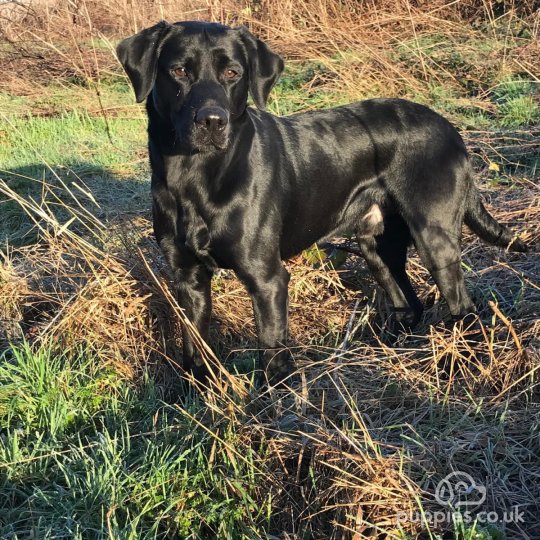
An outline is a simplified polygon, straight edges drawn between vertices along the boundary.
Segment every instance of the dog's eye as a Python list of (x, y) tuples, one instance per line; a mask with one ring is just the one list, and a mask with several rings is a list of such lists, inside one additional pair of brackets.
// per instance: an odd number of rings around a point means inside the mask
[(226, 69), (224, 72), (224, 77), (227, 79), (231, 79), (235, 78), (238, 74), (238, 72), (232, 69)]
[(179, 78), (188, 76), (187, 75), (187, 72), (185, 68), (183, 67), (179, 67), (172, 70), (175, 76), (179, 77)]

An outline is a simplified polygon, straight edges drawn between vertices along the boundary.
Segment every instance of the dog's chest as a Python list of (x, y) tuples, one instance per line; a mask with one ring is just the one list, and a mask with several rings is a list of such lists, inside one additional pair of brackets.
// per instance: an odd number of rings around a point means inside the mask
[(179, 226), (183, 231), (186, 245), (209, 269), (214, 270), (218, 267), (230, 266), (227, 262), (229, 258), (226, 253), (227, 247), (233, 244), (225, 239), (228, 229), (227, 224), (232, 219), (228, 207), (218, 206), (203, 193), (188, 189), (178, 189), (175, 195), (180, 211), (178, 216), (180, 221)]

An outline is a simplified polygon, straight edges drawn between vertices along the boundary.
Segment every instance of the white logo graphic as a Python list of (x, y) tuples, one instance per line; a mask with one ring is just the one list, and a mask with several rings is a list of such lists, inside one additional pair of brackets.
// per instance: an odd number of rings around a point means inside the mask
[(470, 510), (479, 506), (486, 500), (486, 488), (481, 485), (477, 485), (474, 480), (469, 474), (460, 471), (456, 471), (449, 474), (438, 483), (435, 493), (435, 499), (440, 505), (452, 508), (466, 508)]
[(420, 512), (399, 512), (396, 516), (396, 523), (400, 524), (408, 522), (413, 523), (421, 523), (427, 526), (438, 526), (453, 523), (476, 523), (480, 524), (515, 523), (524, 523), (524, 511), (515, 506), (503, 512), (491, 511), (479, 511), (478, 508), (486, 501), (486, 487), (477, 484), (469, 474), (460, 471), (456, 471), (449, 474), (438, 483), (435, 492), (435, 500), (445, 509), (434, 511), (424, 510)]

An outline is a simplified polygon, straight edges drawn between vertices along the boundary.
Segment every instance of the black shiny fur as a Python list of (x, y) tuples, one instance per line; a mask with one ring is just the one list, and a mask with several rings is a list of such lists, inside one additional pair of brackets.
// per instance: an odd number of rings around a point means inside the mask
[[(340, 107), (281, 118), (263, 111), (269, 94), (283, 69), (283, 60), (244, 28), (230, 28), (214, 23), (182, 22), (173, 25), (163, 22), (121, 42), (117, 53), (133, 84), (138, 102), (147, 99), (155, 235), (174, 273), (180, 304), (203, 337), (207, 339), (211, 310), (210, 280), (217, 267), (233, 269), (249, 290), (253, 304), (265, 371), (270, 379), (280, 379), (292, 368), (287, 343), (287, 288), (289, 276), (281, 262), (320, 240), (355, 232), (369, 267), (394, 304), (397, 319), (404, 325), (415, 325), (423, 310), (406, 274), (405, 265), (408, 245), (413, 242), (456, 318), (475, 310), (464, 285), (460, 262), (460, 240), (463, 221), (488, 242), (522, 252), (527, 247), (487, 213), (473, 184), (468, 155), (460, 135), (448, 121), (425, 106), (399, 99), (375, 99)], [(184, 366), (202, 377), (205, 370), (189, 335), (184, 331)], [(249, 92), (258, 109), (246, 106)]]

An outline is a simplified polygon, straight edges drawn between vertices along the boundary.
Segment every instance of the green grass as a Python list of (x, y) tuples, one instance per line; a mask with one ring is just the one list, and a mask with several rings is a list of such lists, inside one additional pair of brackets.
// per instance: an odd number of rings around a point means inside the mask
[(315, 62), (307, 63), (291, 63), (287, 64), (284, 72), (278, 81), (271, 94), (268, 107), (269, 111), (275, 114), (283, 116), (307, 110), (330, 107), (345, 103), (348, 99), (334, 90), (327, 88), (323, 85), (309, 88), (309, 84), (316, 76), (330, 76), (324, 65)]
[(136, 172), (141, 165), (141, 158), (138, 152), (145, 143), (145, 122), (139, 119), (123, 118), (112, 118), (107, 120), (99, 117), (92, 117), (85, 110), (65, 112), (51, 117), (27, 116), (23, 117), (0, 118), (0, 129), (4, 134), (3, 143), (0, 147), (0, 161), (4, 173), (15, 173), (38, 177), (42, 171), (47, 171), (46, 163), (59, 170), (68, 167), (80, 175), (88, 175), (100, 170), (112, 170), (127, 174)]
[[(0, 93), (0, 122), (0, 174), (11, 173), (32, 176), (40, 176), (47, 172), (46, 163), (56, 168), (69, 168), (86, 177), (105, 169), (125, 176), (146, 173), (146, 158), (141, 153), (146, 141), (144, 112), (134, 104), (132, 92), (125, 79), (116, 78), (100, 83), (101, 101), (105, 110), (104, 116), (94, 90), (77, 85), (51, 86), (38, 97), (22, 97)], [(523, 127), (540, 122), (540, 108), (533, 97), (538, 85), (522, 77), (507, 77), (499, 82), (495, 80), (493, 89), (489, 94), (489, 101), (496, 109), (496, 114), (488, 114), (483, 110), (461, 104), (463, 94), (456, 94), (457, 89), (433, 82), (427, 85), (429, 91), (427, 100), (418, 96), (411, 96), (457, 118), (462, 125), (470, 127), (494, 128)], [(269, 110), (275, 114), (286, 115), (303, 110), (334, 106), (346, 102), (348, 97), (323, 84), (309, 89), (308, 84), (316, 77), (331, 78), (332, 74), (320, 63), (290, 63), (271, 95)], [(122, 114), (112, 114), (119, 109)]]
[(494, 127), (513, 128), (532, 125), (540, 121), (539, 107), (534, 95), (538, 90), (539, 84), (531, 79), (530, 75), (516, 71), (511, 74), (507, 72), (508, 67), (500, 63), (499, 56), (507, 45), (501, 39), (480, 34), (478, 39), (469, 39), (461, 42), (458, 36), (450, 40), (447, 35), (428, 34), (406, 42), (397, 43), (391, 55), (393, 59), (407, 66), (416, 66), (417, 74), (421, 74), (420, 69), (422, 64), (429, 70), (434, 70), (438, 76), (432, 77), (427, 81), (428, 93), (422, 96), (416, 95), (411, 96), (447, 114), (461, 126), (470, 129), (493, 129)]
[[(189, 393), (180, 405), (165, 404), (151, 375), (143, 372), (138, 383), (128, 381), (100, 358), (82, 348), (67, 353), (50, 343), (35, 348), (24, 344), (6, 351), (0, 359), (0, 535), (2, 539), (98, 539), (133, 540), (159, 538), (241, 540), (263, 538), (273, 516), (274, 491), (265, 474), (265, 456), (269, 447), (263, 443), (246, 446), (238, 432), (243, 423), (219, 413), (211, 419), (202, 401)], [(462, 429), (472, 429), (472, 417), (460, 428), (449, 410), (439, 418), (430, 417), (416, 427), (422, 441), (430, 439), (432, 430), (439, 436), (441, 427), (447, 424), (448, 438)], [(505, 538), (497, 527), (457, 526), (455, 540), (497, 540)], [(350, 418), (337, 425), (354, 440), (362, 440), (362, 429)], [(324, 480), (312, 477), (313, 491), (324, 490)], [(433, 533), (433, 539), (443, 538)]]
[(79, 350), (75, 353), (60, 352), (50, 345), (35, 349), (25, 345), (5, 352), (0, 362), (0, 536), (4, 539), (27, 538), (96, 538), (137, 539), (163, 537), (171, 534), (176, 538), (220, 538), (229, 539), (254, 538), (267, 522), (271, 493), (261, 496), (259, 487), (263, 481), (255, 461), (256, 453), (244, 448), (241, 455), (235, 455), (237, 435), (232, 424), (213, 425), (213, 436), (190, 418), (199, 416), (203, 406), (193, 397), (186, 409), (162, 402), (151, 378), (144, 374), (140, 385), (131, 384), (111, 368), (104, 367), (101, 359)]
[[(0, 111), (9, 111), (10, 115), (0, 112), (0, 176), (11, 188), (28, 197), (40, 199), (43, 180), (56, 185), (59, 178), (69, 185), (73, 182), (84, 189), (89, 188), (103, 209), (97, 212), (105, 215), (114, 210), (111, 206), (112, 199), (116, 202), (120, 196), (125, 202), (124, 210), (138, 206), (143, 192), (147, 194), (148, 162), (146, 151), (146, 120), (140, 107), (132, 105), (132, 92), (123, 79), (102, 85), (102, 101), (109, 111), (122, 104), (128, 110), (119, 115), (102, 116), (94, 89), (68, 85), (64, 87), (53, 86), (33, 101), (28, 97), (19, 98), (0, 93)], [(28, 244), (35, 240), (33, 225), (19, 205), (0, 196), (0, 242), (8, 241), (16, 245)], [(38, 114), (43, 109), (51, 113), (46, 115)]]
[[(110, 76), (97, 83), (89, 84), (83, 80), (64, 79), (58, 82), (35, 87), (32, 93), (17, 94), (4, 91), (0, 93), (0, 111), (10, 116), (26, 116), (30, 115), (51, 117), (65, 112), (86, 110), (93, 115), (100, 114), (104, 111), (113, 117), (120, 113), (124, 115), (136, 116), (142, 119), (144, 118), (143, 108), (134, 104), (133, 93), (124, 76)], [(101, 103), (98, 99), (98, 89)]]
[[(227, 418), (225, 413), (209, 416), (205, 404), (194, 395), (187, 394), (181, 405), (167, 404), (161, 398), (151, 374), (143, 372), (138, 383), (128, 381), (100, 358), (82, 348), (66, 353), (50, 343), (37, 348), (24, 344), (6, 351), (0, 359), (0, 535), (4, 539), (98, 539), (133, 540), (158, 538), (242, 540), (264, 538), (273, 517), (275, 492), (265, 473), (265, 458), (270, 449), (263, 441), (246, 446), (240, 435), (241, 424), (249, 419)], [(450, 440), (458, 433), (475, 429), (474, 422), (484, 425), (480, 414), (466, 419), (451, 407), (426, 418), (413, 431), (421, 445), (435, 436)], [(455, 540), (501, 540), (506, 538), (497, 527), (465, 526), (457, 523)], [(337, 424), (357, 444), (364, 446), (361, 426), (354, 419), (345, 418)], [(324, 491), (325, 481), (310, 471), (313, 492)], [(433, 533), (432, 539), (441, 540), (442, 536)], [(356, 404), (350, 404), (359, 415)]]

